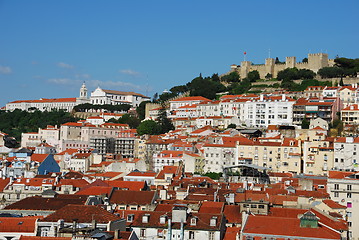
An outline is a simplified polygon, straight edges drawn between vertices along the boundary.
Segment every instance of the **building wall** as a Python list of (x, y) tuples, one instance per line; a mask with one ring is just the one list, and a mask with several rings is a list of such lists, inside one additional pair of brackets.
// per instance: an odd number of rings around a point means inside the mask
[(349, 227), (349, 234), (353, 237), (349, 239), (359, 239), (359, 220), (358, 222), (359, 216), (359, 179), (338, 179), (328, 178), (327, 190), (330, 195), (331, 199), (343, 205), (347, 206), (347, 219)]

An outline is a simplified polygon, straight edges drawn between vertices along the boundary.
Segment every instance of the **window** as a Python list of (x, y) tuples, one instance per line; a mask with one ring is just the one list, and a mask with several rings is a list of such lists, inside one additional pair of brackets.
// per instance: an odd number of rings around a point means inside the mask
[(194, 232), (195, 231), (189, 231), (189, 239), (195, 239), (194, 234), (195, 236)]
[(48, 236), (49, 228), (47, 227), (43, 228), (41, 230), (41, 237), (47, 237)]
[(339, 189), (339, 184), (334, 184), (334, 189), (337, 190)]
[(215, 240), (215, 232), (209, 232), (209, 240)]
[(351, 198), (352, 197), (351, 193), (347, 193), (347, 198)]
[(140, 237), (145, 237), (146, 235), (146, 229), (140, 229)]
[(352, 190), (352, 185), (347, 185), (347, 190)]

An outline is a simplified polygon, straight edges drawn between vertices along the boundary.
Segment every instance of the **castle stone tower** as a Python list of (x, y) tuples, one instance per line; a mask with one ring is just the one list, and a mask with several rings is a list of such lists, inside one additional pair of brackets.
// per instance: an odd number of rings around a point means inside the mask
[(266, 73), (265, 76), (264, 76), (265, 78), (266, 74), (271, 74), (273, 78), (274, 74), (275, 59), (273, 58), (267, 58), (265, 61), (265, 69)]
[(241, 79), (246, 78), (251, 67), (251, 62), (249, 61), (242, 61), (241, 64), (240, 73)]
[(84, 82), (81, 87), (80, 92), (80, 98), (83, 99), (87, 99), (88, 98), (87, 93), (87, 89), (85, 83), (86, 82)]
[(317, 73), (319, 69), (320, 69), (324, 67), (329, 67), (328, 54), (322, 53), (316, 53), (314, 54), (308, 54), (308, 61), (309, 69)]
[(286, 68), (294, 68), (296, 65), (296, 57), (286, 57)]

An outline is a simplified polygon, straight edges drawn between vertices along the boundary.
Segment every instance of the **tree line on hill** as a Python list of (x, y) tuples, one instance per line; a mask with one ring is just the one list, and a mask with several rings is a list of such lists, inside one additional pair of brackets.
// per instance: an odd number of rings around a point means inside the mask
[(37, 110), (30, 112), (17, 109), (11, 112), (4, 111), (0, 111), (0, 131), (1, 131), (15, 138), (19, 141), (21, 138), (21, 133), (33, 132), (37, 132), (39, 128), (46, 128), (47, 125), (60, 125), (64, 123), (73, 121), (77, 121), (78, 119), (73, 117), (70, 113), (62, 110), (56, 111), (46, 111), (42, 112)]
[[(237, 72), (233, 72), (221, 77), (216, 73), (211, 76), (203, 77), (201, 74), (186, 84), (172, 87), (169, 92), (166, 92), (160, 95), (156, 94), (153, 98), (154, 102), (159, 101), (165, 101), (171, 99), (184, 93), (189, 92), (191, 96), (202, 96), (209, 99), (215, 99), (219, 93), (226, 92), (230, 94), (258, 93), (254, 91), (251, 91), (252, 83), (261, 79), (258, 71), (255, 70), (248, 73), (246, 78), (241, 79), (239, 74)], [(262, 88), (265, 87), (283, 88), (289, 91), (304, 91), (307, 87), (312, 85), (323, 86), (331, 86), (331, 81), (320, 81), (315, 79), (316, 75), (318, 74), (321, 78), (355, 77), (359, 71), (359, 59), (339, 58), (339, 57), (334, 60), (335, 64), (333, 67), (326, 67), (319, 69), (317, 74), (312, 71), (307, 69), (288, 68), (278, 72), (277, 78), (272, 78), (271, 73), (265, 76), (266, 80), (277, 81), (279, 82), (270, 86), (263, 84)], [(294, 80), (304, 80), (299, 84), (295, 83)], [(339, 84), (344, 85), (342, 79)], [(307, 62), (307, 59), (303, 59), (303, 62)]]

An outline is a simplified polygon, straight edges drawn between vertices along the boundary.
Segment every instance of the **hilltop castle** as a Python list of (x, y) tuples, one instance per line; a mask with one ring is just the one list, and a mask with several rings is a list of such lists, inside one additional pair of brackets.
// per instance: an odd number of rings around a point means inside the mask
[(286, 57), (285, 63), (275, 63), (275, 58), (267, 58), (264, 63), (266, 64), (254, 65), (249, 61), (242, 61), (240, 66), (235, 64), (231, 65), (231, 72), (235, 71), (239, 73), (239, 74), (242, 79), (246, 77), (249, 72), (256, 70), (260, 73), (260, 78), (264, 79), (270, 73), (272, 77), (276, 77), (279, 71), (281, 71), (287, 68), (293, 68), (295, 67), (299, 69), (308, 69), (313, 71), (317, 74), (318, 70), (324, 67), (329, 67), (334, 66), (334, 59), (328, 59), (328, 54), (322, 53), (316, 53), (314, 54), (308, 54), (308, 62), (296, 63), (296, 57)]

